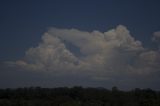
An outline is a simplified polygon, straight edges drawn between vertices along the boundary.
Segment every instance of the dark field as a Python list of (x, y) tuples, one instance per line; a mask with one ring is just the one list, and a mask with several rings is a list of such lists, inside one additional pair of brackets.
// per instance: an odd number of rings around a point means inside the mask
[(160, 106), (160, 92), (151, 90), (152, 89), (141, 89), (137, 88), (133, 90), (129, 91), (124, 91), (118, 90), (118, 88), (113, 86), (112, 90), (108, 90), (103, 88), (87, 88), (77, 87), (69, 88), (65, 87), (55, 88), (46, 88), (34, 87), (30, 87), (30, 88), (4, 89), (0, 89), (0, 106)]

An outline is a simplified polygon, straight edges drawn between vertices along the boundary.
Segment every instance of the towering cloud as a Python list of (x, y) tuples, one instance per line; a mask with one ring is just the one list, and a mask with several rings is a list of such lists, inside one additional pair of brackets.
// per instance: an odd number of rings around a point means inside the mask
[[(150, 50), (143, 47), (140, 41), (134, 39), (130, 34), (130, 33), (126, 27), (122, 25), (120, 25), (115, 28), (103, 33), (103, 32), (96, 31), (90, 32), (82, 31), (75, 29), (64, 29), (50, 28), (42, 37), (42, 42), (36, 47), (29, 48), (26, 52), (25, 58), (21, 60), (7, 62), (8, 65), (13, 66), (27, 70), (39, 71), (50, 72), (54, 73), (56, 75), (67, 75), (78, 74), (85, 75), (89, 76), (94, 79), (101, 79), (105, 80), (111, 77), (125, 75), (129, 76), (146, 75), (160, 71), (160, 55), (158, 51)], [(153, 40), (159, 43), (160, 37), (160, 32), (155, 32)]]

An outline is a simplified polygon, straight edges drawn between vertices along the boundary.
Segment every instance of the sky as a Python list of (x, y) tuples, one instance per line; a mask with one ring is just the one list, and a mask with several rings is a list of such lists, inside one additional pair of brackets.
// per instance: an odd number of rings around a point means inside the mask
[(150, 88), (160, 90), (160, 20), (159, 22), (160, 16), (160, 0), (81, 0), (13, 0), (1, 0), (0, 3), (0, 76), (0, 88), (37, 86), (46, 87), (73, 86), (96, 87), (100, 87), (111, 88), (112, 86), (116, 86), (122, 89), (145, 88)]

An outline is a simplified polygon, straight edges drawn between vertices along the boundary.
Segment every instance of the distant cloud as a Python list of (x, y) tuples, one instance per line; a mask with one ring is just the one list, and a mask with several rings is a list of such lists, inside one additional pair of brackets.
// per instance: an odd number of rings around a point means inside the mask
[[(148, 75), (152, 73), (160, 71), (160, 55), (158, 50), (151, 50), (143, 47), (141, 42), (133, 38), (130, 33), (126, 27), (122, 25), (118, 25), (115, 29), (112, 29), (106, 32), (94, 31), (90, 32), (82, 31), (75, 29), (64, 29), (50, 28), (42, 37), (42, 42), (36, 47), (29, 48), (26, 52), (24, 59), (15, 61), (11, 61), (7, 62), (8, 65), (27, 70), (39, 71), (52, 72), (56, 75), (76, 74), (87, 75), (96, 80), (97, 79), (105, 80), (115, 76), (127, 76)], [(160, 32), (155, 32), (154, 34), (153, 41), (160, 42)]]
[(159, 41), (160, 43), (160, 31), (156, 32), (153, 33), (154, 37), (153, 35), (153, 41)]
[(160, 51), (160, 31), (155, 32), (153, 33), (153, 37), (152, 40), (158, 44), (159, 48)]

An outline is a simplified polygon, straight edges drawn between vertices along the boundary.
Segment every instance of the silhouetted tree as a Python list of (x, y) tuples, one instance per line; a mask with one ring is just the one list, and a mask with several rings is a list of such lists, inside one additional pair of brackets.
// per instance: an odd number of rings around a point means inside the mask
[(108, 90), (103, 88), (84, 88), (77, 86), (78, 87), (69, 88), (65, 87), (53, 88), (30, 87), (29, 88), (5, 89), (0, 89), (0, 106), (160, 106), (160, 92), (158, 91), (154, 91), (148, 88), (149, 89), (141, 89), (137, 88), (131, 91), (122, 91), (117, 88), (118, 87), (113, 87), (112, 90)]

